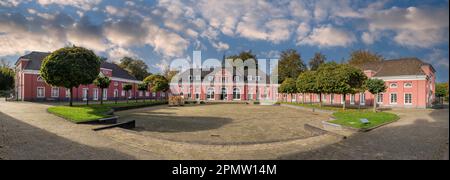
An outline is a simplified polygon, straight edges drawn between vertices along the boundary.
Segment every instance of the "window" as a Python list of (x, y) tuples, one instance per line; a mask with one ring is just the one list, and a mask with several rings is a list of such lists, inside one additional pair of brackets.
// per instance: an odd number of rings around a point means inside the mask
[(209, 88), (207, 91), (207, 99), (210, 100), (214, 100), (214, 88)]
[(156, 97), (156, 93), (154, 91), (152, 94), (152, 97)]
[(200, 98), (200, 94), (197, 92), (196, 91), (195, 98), (195, 99), (199, 100)]
[(59, 96), (59, 88), (57, 87), (53, 87), (51, 93), (51, 97), (54, 98), (58, 98)]
[(121, 91), (121, 96), (124, 97), (125, 96), (125, 92), (127, 91)]
[(103, 100), (107, 100), (108, 98), (108, 89), (103, 89)]
[(391, 83), (390, 86), (390, 88), (397, 88), (398, 87), (397, 83)]
[(119, 93), (118, 89), (114, 89), (114, 98), (117, 98), (119, 94)]
[(98, 90), (99, 89), (95, 88), (93, 94), (93, 100), (98, 100), (98, 94), (99, 96), (98, 91)]
[(256, 80), (259, 81), (261, 81), (261, 77), (260, 76), (256, 76)]
[(66, 93), (66, 98), (70, 98), (70, 89), (66, 89), (65, 95)]
[(377, 102), (378, 104), (382, 104), (384, 100), (383, 101), (384, 94), (383, 93), (379, 93), (378, 95)]
[(405, 102), (404, 103), (408, 105), (411, 105), (412, 103), (412, 94), (410, 93), (408, 93), (404, 95), (404, 98)]
[(235, 76), (234, 79), (235, 82), (239, 82), (240, 80), (240, 76)]
[(241, 98), (241, 93), (240, 95), (241, 92), (239, 88), (234, 88), (233, 91), (233, 99), (236, 100), (240, 100)]
[(212, 76), (208, 76), (208, 80), (211, 81), (215, 80), (214, 79), (214, 77)]
[(322, 98), (323, 102), (327, 102), (327, 95), (323, 94), (322, 96), (324, 96)]
[(366, 95), (365, 97), (365, 93), (361, 93), (360, 96), (360, 103), (361, 105), (365, 105), (366, 100), (365, 99)]
[(83, 88), (83, 92), (82, 95), (84, 101), (86, 101), (88, 97), (88, 88)]
[(330, 103), (333, 104), (334, 102), (334, 94), (331, 94), (330, 97)]
[(196, 78), (197, 81), (200, 81), (201, 80), (201, 76), (197, 75)]
[(165, 92), (162, 92), (161, 95), (161, 97), (165, 97), (166, 96)]
[(130, 89), (128, 92), (128, 98), (131, 99), (132, 97), (132, 91)]
[(39, 75), (37, 77), (37, 81), (42, 82), (44, 81), (42, 77)]
[(390, 95), (390, 104), (397, 104), (397, 95), (398, 94), (394, 93)]
[(409, 83), (404, 83), (404, 88), (412, 88), (413, 84), (412, 86), (412, 83), (408, 82)]
[(42, 98), (45, 97), (45, 88), (43, 87), (37, 87), (37, 96), (38, 98)]
[(248, 92), (247, 99), (249, 100), (253, 100), (253, 88), (251, 88)]
[(320, 95), (318, 94), (316, 94), (316, 102), (319, 102), (320, 100)]
[(253, 79), (253, 78), (250, 74), (248, 77), (248, 81), (252, 81)]
[(192, 81), (193, 79), (192, 75), (189, 75), (189, 81)]
[(344, 104), (345, 102), (344, 95), (341, 95), (341, 104)]
[(142, 97), (143, 95), (143, 91), (139, 91), (139, 96)]
[(292, 100), (293, 102), (297, 102), (297, 95), (296, 94), (292, 94)]
[(145, 94), (146, 98), (147, 97), (150, 95), (148, 91), (146, 91)]
[(350, 96), (350, 104), (355, 104), (355, 95), (353, 94), (351, 95)]

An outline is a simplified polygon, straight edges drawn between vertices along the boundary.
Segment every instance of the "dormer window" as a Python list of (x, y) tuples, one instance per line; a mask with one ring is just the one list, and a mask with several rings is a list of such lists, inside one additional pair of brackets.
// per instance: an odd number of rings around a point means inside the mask
[(390, 86), (390, 88), (397, 88), (398, 87), (397, 83), (391, 83)]
[(42, 77), (39, 75), (37, 77), (37, 81), (39, 82), (43, 82), (44, 81)]
[(409, 82), (405, 83), (404, 84), (404, 88), (412, 88), (413, 84)]

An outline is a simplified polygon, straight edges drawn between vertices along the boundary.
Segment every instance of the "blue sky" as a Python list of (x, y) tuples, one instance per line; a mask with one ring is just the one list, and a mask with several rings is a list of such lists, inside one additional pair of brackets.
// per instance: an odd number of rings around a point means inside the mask
[(221, 58), (224, 54), (231, 55), (243, 50), (251, 50), (260, 58), (276, 58), (280, 51), (290, 48), (296, 49), (301, 53), (303, 60), (307, 62), (315, 52), (323, 52), (330, 61), (339, 61), (347, 59), (352, 50), (367, 49), (380, 54), (389, 59), (404, 57), (417, 57), (433, 65), (437, 71), (438, 81), (448, 81), (449, 65), (449, 8), (448, 0), (398, 0), (364, 1), (342, 0), (255, 1), (245, 0), (234, 1), (206, 0), (139, 0), (133, 1), (115, 0), (0, 0), (0, 58), (14, 62), (20, 56), (31, 51), (51, 51), (72, 44), (89, 48), (115, 62), (124, 56), (131, 56), (145, 60), (153, 73), (165, 68), (174, 58), (192, 58), (192, 50), (201, 50), (204, 58)]

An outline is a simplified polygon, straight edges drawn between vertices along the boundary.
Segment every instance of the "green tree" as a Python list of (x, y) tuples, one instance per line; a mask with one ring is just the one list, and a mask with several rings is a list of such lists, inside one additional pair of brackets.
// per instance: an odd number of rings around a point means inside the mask
[(290, 78), (296, 78), (298, 77), (300, 73), (304, 72), (306, 70), (306, 66), (302, 60), (300, 55), (296, 50), (292, 49), (288, 49), (288, 50), (283, 51), (280, 56), (280, 60), (278, 63), (278, 79), (279, 83), (283, 83), (285, 79)]
[(374, 95), (373, 110), (375, 113), (377, 106), (379, 92), (380, 93), (386, 92), (387, 88), (384, 81), (380, 79), (369, 79), (365, 82), (365, 86), (369, 92), (373, 95)]
[(356, 50), (358, 51), (353, 51), (350, 56), (350, 60), (348, 61), (348, 65), (349, 64), (356, 67), (360, 67), (365, 64), (371, 62), (379, 62), (384, 61), (384, 58), (380, 55), (376, 53), (373, 53), (367, 50)]
[(109, 78), (105, 76), (98, 76), (97, 79), (94, 80), (93, 84), (100, 88), (101, 90), (101, 103), (103, 106), (103, 102), (104, 90), (106, 88), (108, 88), (111, 82), (110, 78)]
[(240, 59), (244, 61), (250, 59), (254, 59), (256, 62), (257, 64), (257, 59), (256, 55), (253, 54), (251, 50), (247, 51), (243, 51), (241, 52), (237, 55), (232, 55), (228, 57), (228, 59), (232, 59), (235, 60)]
[(148, 69), (148, 67), (146, 63), (142, 60), (134, 59), (129, 57), (125, 57), (121, 59), (120, 62), (119, 66), (124, 69), (126, 70), (137, 79), (141, 81), (142, 80), (146, 77), (150, 75), (151, 74), (147, 71)]
[(447, 101), (448, 101), (449, 93), (449, 89), (448, 82), (446, 83), (436, 83), (435, 90), (435, 96), (439, 98), (443, 98)]
[(346, 104), (345, 100), (346, 98), (346, 94), (354, 94), (364, 87), (363, 86), (367, 78), (367, 76), (359, 69), (350, 65), (346, 64), (339, 64), (336, 69), (334, 76), (334, 82), (336, 82), (333, 92), (337, 94), (341, 94), (342, 95), (344, 100), (343, 107), (344, 111), (346, 108)]
[(319, 52), (317, 53), (315, 53), (313, 59), (312, 57), (310, 61), (309, 62), (310, 70), (314, 70), (313, 71), (317, 70), (320, 66), (321, 65), (325, 63), (326, 61), (326, 56)]
[(314, 89), (314, 88), (316, 85), (316, 72), (314, 71), (306, 71), (302, 73), (301, 73), (297, 79), (296, 83), (297, 91), (301, 93), (302, 93), (303, 98), (302, 99), (302, 103), (305, 103), (305, 93), (313, 93)]
[(280, 85), (279, 90), (279, 92), (285, 93), (291, 95), (291, 103), (292, 101), (292, 95), (293, 93), (297, 93), (298, 90), (296, 86), (296, 81), (292, 78), (286, 78), (284, 82)]
[(129, 103), (129, 97), (128, 99), (129, 95), (129, 91), (132, 89), (132, 85), (130, 84), (124, 84), (122, 87), (122, 88), (125, 92), (125, 96), (126, 96), (127, 103)]
[(169, 83), (167, 79), (163, 76), (162, 75), (158, 75), (154, 74), (156, 75), (151, 75), (144, 79), (144, 83), (148, 84), (150, 86), (150, 90), (153, 92), (163, 92), (165, 93), (169, 88)]
[(72, 106), (73, 98), (73, 88), (83, 84), (90, 84), (96, 79), (100, 72), (100, 61), (98, 56), (92, 51), (82, 47), (72, 46), (74, 47), (68, 47), (57, 50), (45, 58), (41, 66), (40, 71), (41, 76), (47, 84), (54, 86), (63, 87), (70, 89), (70, 106)]
[(140, 83), (142, 84), (138, 84), (138, 90), (143, 92), (144, 95), (143, 102), (145, 102), (145, 94), (147, 90), (148, 92), (148, 84), (146, 83)]
[(337, 79), (336, 78), (338, 72), (339, 64), (338, 64), (334, 62), (329, 62), (331, 63), (325, 63), (320, 65), (315, 74), (315, 79), (316, 79), (314, 88), (315, 93), (319, 93), (319, 105), (322, 106), (322, 94), (325, 94), (334, 93), (335, 91), (336, 84), (339, 83)]
[(14, 70), (7, 67), (0, 67), (0, 96), (4, 96), (7, 97), (12, 89), (14, 88), (15, 80), (15, 74)]

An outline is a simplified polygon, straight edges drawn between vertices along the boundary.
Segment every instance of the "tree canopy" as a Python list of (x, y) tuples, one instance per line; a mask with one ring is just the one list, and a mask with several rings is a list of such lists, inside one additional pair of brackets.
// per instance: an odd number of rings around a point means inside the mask
[(349, 64), (356, 67), (360, 67), (366, 63), (373, 62), (379, 62), (384, 61), (384, 58), (380, 55), (376, 53), (372, 53), (371, 51), (367, 50), (356, 50), (358, 51), (353, 51), (350, 56), (348, 63)]
[(143, 80), (143, 79), (151, 74), (151, 73), (148, 72), (148, 67), (146, 63), (142, 60), (136, 59), (134, 59), (130, 57), (125, 57), (120, 60), (119, 66), (124, 69), (128, 71), (128, 72), (139, 80)]
[(376, 103), (378, 100), (378, 96), (376, 96), (380, 93), (385, 92), (387, 88), (384, 81), (380, 79), (368, 79), (367, 81), (366, 79), (365, 85), (364, 85), (369, 92), (374, 95), (375, 99), (374, 97), (373, 107), (373, 111), (376, 112)]
[(6, 67), (0, 67), (0, 91), (8, 91), (14, 88), (15, 79), (15, 75), (14, 70)]
[(164, 76), (155, 74), (156, 75), (151, 75), (147, 77), (144, 79), (144, 83), (146, 83), (150, 86), (150, 90), (153, 92), (158, 92), (162, 91), (164, 92), (168, 90), (169, 88), (169, 83), (167, 79)]
[(279, 88), (279, 92), (291, 94), (294, 93), (296, 93), (298, 90), (296, 86), (296, 82), (295, 79), (291, 78), (287, 78), (280, 86)]
[(279, 83), (281, 83), (288, 78), (296, 78), (298, 77), (300, 73), (304, 72), (306, 70), (306, 66), (302, 60), (300, 55), (297, 51), (292, 49), (288, 49), (288, 50), (282, 52), (280, 58), (280, 60), (278, 64), (278, 79)]
[[(54, 86), (67, 88), (71, 91), (73, 87), (77, 87), (84, 84), (85, 85), (90, 84), (96, 79), (100, 72), (100, 61), (98, 56), (92, 51), (82, 47), (73, 46), (59, 49), (55, 51), (49, 55), (43, 60), (40, 70), (40, 74), (47, 84)], [(72, 92), (71, 92), (70, 105), (72, 105)]]
[(316, 71), (314, 70), (317, 70), (320, 66), (320, 65), (324, 64), (326, 61), (326, 56), (319, 52), (317, 53), (315, 53), (313, 58), (311, 58), (310, 62), (309, 60), (309, 64), (310, 70)]
[(448, 83), (436, 83), (435, 91), (436, 91), (435, 93), (436, 97), (444, 97), (448, 98), (449, 92), (449, 90)]
[(104, 94), (103, 93), (103, 89), (107, 88), (109, 87), (111, 82), (110, 78), (106, 77), (108, 76), (103, 76), (99, 75), (97, 78), (97, 79), (94, 80), (93, 84), (100, 88), (101, 90), (101, 94), (100, 101), (101, 99), (101, 104), (103, 104), (103, 98)]

